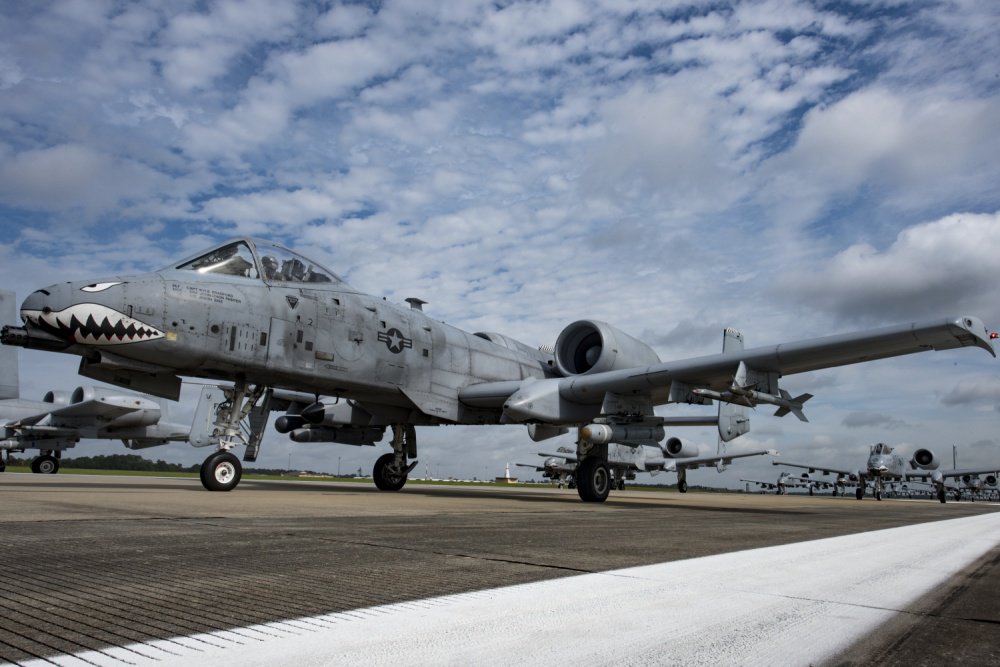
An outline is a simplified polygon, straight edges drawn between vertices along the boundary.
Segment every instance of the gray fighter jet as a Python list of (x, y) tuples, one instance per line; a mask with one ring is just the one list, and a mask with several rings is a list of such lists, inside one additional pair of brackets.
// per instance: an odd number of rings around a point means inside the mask
[[(82, 439), (119, 439), (130, 449), (146, 448), (176, 441), (187, 441), (189, 427), (161, 421), (161, 405), (150, 398), (114, 389), (95, 387), (78, 387), (72, 391), (48, 391), (40, 402), (20, 398), (17, 348), (1, 348), (0, 353), (0, 473), (7, 469), (3, 455), (35, 449), (40, 452), (31, 462), (32, 472), (52, 474), (58, 472), (60, 459), (65, 450), (74, 446)], [(8, 291), (0, 291), (0, 319), (12, 323), (15, 313), (15, 295)]]
[[(981, 487), (985, 481), (986, 486), (997, 487), (998, 468), (939, 470), (940, 462), (933, 452), (926, 448), (917, 449), (909, 461), (885, 443), (876, 443), (870, 446), (869, 456), (864, 468), (855, 471), (841, 470), (825, 466), (773, 461), (773, 465), (808, 469), (810, 473), (819, 471), (824, 475), (837, 474), (839, 478), (857, 482), (856, 497), (860, 501), (864, 496), (868, 483), (872, 485), (873, 494), (876, 500), (882, 500), (887, 482), (901, 482), (914, 481), (931, 483), (939, 501), (945, 504), (947, 491), (955, 489), (954, 485), (947, 484), (948, 479), (960, 480), (968, 487)], [(985, 479), (980, 479), (980, 475), (985, 475)]]
[(583, 501), (604, 501), (614, 481), (607, 462), (609, 444), (632, 446), (663, 441), (668, 420), (653, 413), (656, 405), (682, 402), (706, 405), (717, 399), (732, 408), (717, 420), (721, 439), (727, 442), (749, 429), (742, 406), (777, 405), (779, 414), (801, 414), (805, 396), (793, 398), (778, 385), (785, 375), (925, 351), (975, 346), (995, 355), (984, 323), (973, 317), (956, 317), (749, 349), (735, 333), (722, 354), (665, 362), (646, 344), (604, 322), (586, 318), (564, 327), (551, 352), (494, 332), (468, 333), (430, 318), (422, 310), (423, 300), (410, 297), (408, 309), (360, 292), (317, 263), (270, 241), (237, 238), (151, 273), (55, 284), (30, 294), (20, 307), (24, 327), (4, 327), (2, 343), (79, 355), (82, 375), (176, 400), (183, 376), (232, 382), (211, 405), (211, 427), (204, 435), (219, 450), (204, 461), (202, 478), (207, 489), (230, 490), (239, 482), (241, 467), (231, 448), (246, 445), (245, 461), (255, 459), (274, 387), (332, 398), (289, 411), (281, 427), (296, 440), (375, 444), (391, 429), (391, 452), (377, 459), (372, 476), (380, 490), (401, 490), (416, 462), (415, 426), (454, 424), (525, 424), (536, 441), (579, 427), (577, 489)]
[(816, 490), (832, 489), (833, 497), (844, 494), (844, 486), (851, 483), (847, 478), (839, 477), (835, 480), (823, 480), (811, 478), (809, 473), (802, 473), (797, 476), (786, 471), (780, 473), (776, 481), (772, 482), (748, 479), (743, 479), (739, 481), (756, 484), (761, 490), (773, 490), (779, 495), (786, 495), (789, 488), (806, 488), (810, 496), (814, 495)]
[[(607, 462), (613, 477), (612, 487), (623, 490), (626, 480), (635, 480), (637, 472), (649, 472), (653, 477), (662, 472), (676, 472), (678, 479), (678, 491), (685, 494), (688, 490), (687, 471), (702, 468), (714, 467), (719, 473), (723, 472), (737, 459), (763, 455), (777, 456), (778, 452), (773, 449), (760, 450), (738, 453), (727, 453), (721, 441), (715, 456), (694, 456), (677, 437), (667, 439), (662, 448), (658, 443), (636, 446), (613, 443), (608, 445)], [(543, 477), (557, 481), (560, 487), (574, 478), (580, 461), (575, 451), (562, 447), (555, 453), (539, 452), (540, 456), (547, 457), (542, 467), (518, 463), (518, 466), (531, 468), (543, 473)]]

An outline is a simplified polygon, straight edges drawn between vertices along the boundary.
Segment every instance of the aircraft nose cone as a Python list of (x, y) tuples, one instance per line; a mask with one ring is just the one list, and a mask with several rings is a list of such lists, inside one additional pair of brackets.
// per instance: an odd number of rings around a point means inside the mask
[(22, 321), (27, 324), (37, 325), (40, 315), (47, 314), (59, 309), (65, 301), (64, 296), (65, 289), (61, 286), (52, 286), (32, 292), (22, 303), (20, 313)]

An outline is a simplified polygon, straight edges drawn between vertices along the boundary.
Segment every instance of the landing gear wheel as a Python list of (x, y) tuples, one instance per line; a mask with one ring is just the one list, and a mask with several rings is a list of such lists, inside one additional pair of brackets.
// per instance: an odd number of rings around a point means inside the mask
[(832, 496), (837, 498), (838, 492), (837, 488), (833, 488), (832, 492)]
[(876, 489), (874, 493), (874, 496), (877, 502), (882, 500), (882, 492), (880, 489)]
[(858, 487), (855, 494), (857, 500), (862, 500), (864, 495), (864, 491), (862, 487)]
[(207, 458), (201, 466), (200, 475), (203, 486), (210, 491), (230, 491), (236, 487), (241, 479), (242, 467), (238, 457), (227, 451), (219, 451)]
[(814, 494), (814, 490), (811, 486), (809, 489), (809, 496), (813, 496)]
[(609, 468), (606, 462), (596, 457), (588, 457), (579, 463), (577, 474), (578, 492), (581, 499), (586, 502), (603, 502), (607, 499), (613, 482)]
[(1, 457), (0, 459), (0, 473), (4, 472), (6, 468), (6, 463)]
[(940, 488), (937, 493), (938, 500), (943, 504), (946, 503), (946, 492), (944, 488)]
[(31, 467), (32, 472), (38, 474), (54, 474), (58, 472), (59, 468), (59, 461), (53, 455), (41, 455), (32, 460)]
[(620, 491), (624, 491), (625, 489), (625, 483), (624, 479), (617, 481), (616, 489)]
[(382, 491), (398, 491), (403, 488), (407, 480), (407, 476), (405, 473), (401, 474), (396, 466), (396, 455), (393, 453), (387, 453), (378, 458), (374, 465), (373, 472), (373, 476), (374, 482), (377, 488)]
[(681, 493), (686, 493), (688, 490), (688, 483), (684, 480), (680, 480), (678, 483), (678, 491)]

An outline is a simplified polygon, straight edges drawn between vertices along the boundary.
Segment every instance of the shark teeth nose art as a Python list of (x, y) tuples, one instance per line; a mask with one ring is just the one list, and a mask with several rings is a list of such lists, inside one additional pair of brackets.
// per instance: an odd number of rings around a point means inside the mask
[(161, 338), (165, 335), (156, 328), (103, 305), (88, 303), (74, 305), (60, 311), (22, 310), (21, 314), (23, 319), (47, 332), (64, 339), (83, 344), (100, 345), (113, 345), (135, 343)]

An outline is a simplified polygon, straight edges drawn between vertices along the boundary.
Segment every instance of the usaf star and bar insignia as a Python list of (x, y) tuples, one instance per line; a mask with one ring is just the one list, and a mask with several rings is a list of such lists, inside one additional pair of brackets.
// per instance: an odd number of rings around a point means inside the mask
[(404, 349), (408, 348), (412, 348), (412, 339), (406, 338), (397, 328), (391, 328), (384, 332), (378, 332), (377, 337), (378, 341), (385, 343), (389, 351), (398, 354)]

